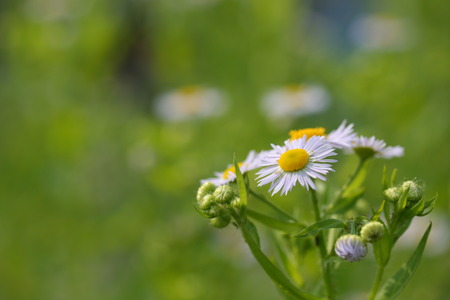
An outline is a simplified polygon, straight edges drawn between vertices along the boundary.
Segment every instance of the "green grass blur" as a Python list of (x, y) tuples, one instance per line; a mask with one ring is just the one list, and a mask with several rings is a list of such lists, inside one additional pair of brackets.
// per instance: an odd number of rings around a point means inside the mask
[[(446, 1), (426, 0), (365, 2), (236, 0), (162, 0), (146, 1), (9, 0), (0, 2), (0, 202), (0, 299), (162, 299), (281, 299), (281, 295), (251, 257), (238, 231), (233, 229), (215, 230), (192, 207), (200, 179), (210, 177), (231, 162), (234, 153), (242, 159), (250, 149), (265, 150), (272, 143), (282, 143), (291, 128), (323, 126), (334, 129), (344, 118), (354, 123), (359, 133), (384, 139), (389, 145), (402, 145), (406, 149), (404, 158), (373, 162), (368, 179), (368, 201), (377, 206), (382, 166), (399, 169), (399, 178), (419, 178), (427, 184), (426, 196), (440, 193), (436, 212), (426, 218), (432, 220), (436, 214), (445, 218), (443, 235), (448, 235), (450, 166), (448, 162), (450, 127), (450, 41), (448, 37), (450, 6)], [(154, 113), (154, 100), (163, 92), (186, 85), (204, 85), (218, 88), (226, 94), (229, 110), (219, 117), (167, 123)], [(330, 94), (331, 106), (321, 114), (299, 118), (288, 124), (270, 121), (258, 107), (263, 94), (273, 87), (310, 81), (324, 86)], [(348, 40), (348, 22), (360, 15), (369, 13), (386, 13), (407, 19), (415, 36), (410, 46), (400, 51), (371, 51), (358, 48)], [(399, 299), (445, 299), (450, 291), (447, 271), (450, 266), (449, 247), (442, 252), (425, 256), (414, 277)], [(376, 270), (373, 258), (360, 263), (346, 265), (338, 270), (339, 296), (355, 299), (369, 287)], [(351, 159), (345, 159), (336, 166), (337, 172), (329, 179), (342, 183), (356, 162)], [(398, 251), (387, 271), (392, 273), (413, 249)], [(328, 17), (336, 25), (318, 22)]]

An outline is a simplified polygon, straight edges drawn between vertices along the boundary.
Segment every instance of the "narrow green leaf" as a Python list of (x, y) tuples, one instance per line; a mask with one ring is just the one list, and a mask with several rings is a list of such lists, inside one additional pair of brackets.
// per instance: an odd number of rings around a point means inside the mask
[(195, 210), (201, 215), (206, 218), (211, 218), (210, 216), (205, 213), (199, 208), (197, 204), (195, 204), (193, 205)]
[(234, 164), (237, 182), (238, 187), (239, 191), (239, 195), (241, 202), (241, 207), (240, 212), (243, 217), (245, 217), (248, 200), (247, 201), (248, 196), (245, 181), (239, 167), (235, 157), (234, 156), (233, 164)]
[(438, 199), (438, 195), (436, 192), (436, 195), (431, 199), (425, 202), (423, 210), (418, 216), (425, 216), (429, 214), (434, 208), (436, 203), (437, 197)]
[(345, 223), (339, 220), (335, 219), (325, 219), (311, 225), (295, 235), (295, 237), (302, 238), (314, 235), (325, 229), (336, 228), (343, 228), (345, 227)]
[(407, 263), (403, 264), (399, 271), (396, 272), (383, 286), (376, 298), (376, 300), (392, 300), (398, 297), (402, 291), (413, 275), (419, 264), (424, 251), (425, 247), (432, 225), (431, 223), (430, 223), (420, 242), (418, 246), (410, 258)]
[(383, 168), (382, 183), (382, 190), (386, 190), (389, 186), (388, 180), (387, 177), (387, 168), (385, 164)]
[(397, 203), (397, 210), (399, 211), (403, 210), (406, 206), (407, 202), (407, 195), (408, 197), (410, 187), (408, 187), (402, 192), (399, 199)]
[(385, 200), (383, 200), (383, 201), (379, 208), (375, 213), (371, 219), (373, 221), (378, 221), (379, 218), (384, 209), (385, 204)]
[(274, 229), (283, 231), (288, 232), (297, 232), (302, 229), (306, 227), (306, 225), (296, 222), (290, 221), (288, 222), (271, 217), (249, 209), (247, 211), (247, 215), (257, 221), (265, 225)]
[(268, 207), (275, 213), (276, 213), (278, 217), (283, 219), (284, 221), (293, 222), (291, 221), (296, 222), (296, 220), (291, 216), (286, 213), (282, 210), (276, 206), (271, 202), (267, 200), (264, 196), (254, 192), (250, 189), (249, 190), (249, 194), (251, 195), (255, 198), (260, 201)]
[(361, 187), (362, 188), (352, 190), (352, 193), (346, 193), (346, 195), (339, 198), (337, 200), (327, 211), (326, 214), (328, 215), (338, 213), (342, 213), (346, 211), (353, 206), (354, 206), (357, 201), (357, 200), (361, 198), (365, 191), (365, 189)]
[(397, 175), (397, 169), (394, 169), (392, 172), (390, 180), (390, 185), (391, 187), (395, 185), (395, 183)]
[(246, 221), (241, 228), (242, 234), (252, 253), (255, 258), (264, 270), (268, 276), (272, 279), (279, 289), (289, 296), (295, 299), (306, 300), (324, 300), (321, 298), (319, 298), (300, 289), (293, 285), (287, 277), (273, 264), (261, 250), (258, 244), (254, 239), (253, 234), (249, 230), (249, 226), (250, 222)]

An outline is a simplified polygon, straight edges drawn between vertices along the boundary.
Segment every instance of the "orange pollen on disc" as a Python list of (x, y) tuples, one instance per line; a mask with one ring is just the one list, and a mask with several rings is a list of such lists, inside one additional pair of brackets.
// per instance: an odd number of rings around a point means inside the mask
[(290, 137), (290, 141), (291, 140), (299, 139), (306, 135), (307, 139), (311, 138), (313, 136), (323, 136), (327, 135), (324, 133), (326, 132), (325, 128), (321, 127), (316, 127), (318, 128), (309, 128), (297, 130), (291, 130), (289, 133)]
[[(234, 165), (231, 166), (225, 170), (222, 176), (224, 179), (228, 179), (230, 175), (230, 172), (234, 174), (236, 173), (236, 170)], [(241, 161), (240, 163), (238, 163), (239, 168), (241, 168), (243, 164)]]
[(279, 161), (278, 159), (278, 163), (281, 168), (282, 169), (287, 172), (292, 172), (297, 171), (302, 169), (306, 166), (309, 161), (309, 156), (307, 152), (303, 149), (293, 149), (287, 151), (281, 155)]

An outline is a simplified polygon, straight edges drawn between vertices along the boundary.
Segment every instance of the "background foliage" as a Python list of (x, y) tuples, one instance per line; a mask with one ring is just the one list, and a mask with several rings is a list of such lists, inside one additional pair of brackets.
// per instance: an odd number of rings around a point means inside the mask
[[(288, 129), (319, 126), (334, 128), (344, 119), (354, 122), (359, 133), (378, 136), (391, 144), (406, 147), (406, 157), (386, 162), (388, 168), (399, 167), (399, 177), (418, 177), (426, 183), (428, 197), (436, 191), (440, 194), (436, 212), (424, 218), (442, 224), (433, 228), (436, 238), (431, 240), (421, 265), (401, 299), (443, 299), (450, 292), (447, 271), (450, 266), (448, 244), (441, 245), (448, 235), (449, 154), (450, 41), (448, 37), (450, 6), (447, 2), (434, 0), (387, 1), (201, 0), (108, 1), (50, 0), (6, 1), (0, 2), (0, 141), (1, 172), (0, 189), (0, 299), (274, 299), (282, 297), (250, 256), (237, 230), (214, 231), (194, 210), (192, 204), (200, 179), (209, 177), (230, 163), (234, 152), (242, 159), (250, 149), (261, 150), (286, 139)], [(154, 101), (159, 94), (178, 87), (191, 84), (215, 87), (225, 92), (229, 110), (220, 117), (168, 123), (155, 114)], [(264, 93), (278, 85), (311, 82), (324, 86), (330, 94), (331, 107), (321, 114), (297, 119), (291, 123), (273, 122), (262, 113), (259, 104)], [(360, 16), (372, 13), (388, 14), (407, 20), (414, 38), (409, 46), (399, 51), (365, 50), (352, 43), (349, 34), (352, 22)], [(338, 270), (339, 292), (344, 299), (357, 299), (369, 287), (376, 266), (372, 257), (359, 264), (347, 264)], [(378, 204), (382, 161), (376, 161), (368, 178), (368, 202)], [(329, 179), (340, 183), (356, 162), (344, 159), (336, 167), (337, 173)], [(394, 271), (412, 248), (399, 248), (387, 273)], [(417, 242), (427, 226), (423, 222), (416, 235)]]

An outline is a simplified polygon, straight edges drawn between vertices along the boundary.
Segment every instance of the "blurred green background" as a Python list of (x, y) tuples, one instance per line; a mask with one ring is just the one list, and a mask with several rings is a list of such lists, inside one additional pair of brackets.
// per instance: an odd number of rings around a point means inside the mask
[[(0, 299), (281, 299), (281, 295), (251, 257), (238, 231), (232, 228), (215, 231), (192, 207), (199, 180), (224, 169), (236, 152), (238, 158), (244, 158), (249, 150), (265, 150), (272, 143), (282, 143), (289, 129), (320, 126), (336, 128), (344, 118), (354, 123), (359, 133), (384, 139), (389, 145), (402, 145), (406, 149), (404, 158), (374, 162), (368, 180), (368, 202), (378, 205), (381, 167), (399, 168), (399, 178), (419, 178), (426, 183), (428, 197), (440, 193), (436, 211), (425, 219), (415, 237), (419, 240), (428, 220), (435, 220), (435, 249), (431, 241), (421, 265), (400, 299), (445, 299), (450, 291), (447, 271), (450, 267), (448, 240), (449, 214), (450, 60), (450, 5), (447, 1), (427, 0), (373, 1), (215, 0), (94, 0), (1, 0), (0, 5), (0, 163), (1, 169), (0, 192)], [(331, 105), (322, 113), (284, 120), (272, 120), (260, 108), (261, 98), (272, 89), (287, 84), (317, 83), (327, 91)], [(227, 109), (218, 116), (169, 121), (154, 108), (161, 95), (180, 87), (192, 85), (212, 87), (222, 92)], [(339, 295), (344, 299), (361, 299), (374, 276), (375, 262), (369, 258), (359, 264), (348, 264), (338, 270)], [(370, 30), (354, 37), (362, 28), (357, 21), (366, 15), (391, 17), (402, 22), (400, 27), (375, 33), (375, 46), (370, 44)], [(330, 180), (343, 181), (356, 162), (343, 156)], [(393, 272), (413, 249), (400, 246), (386, 272)]]

